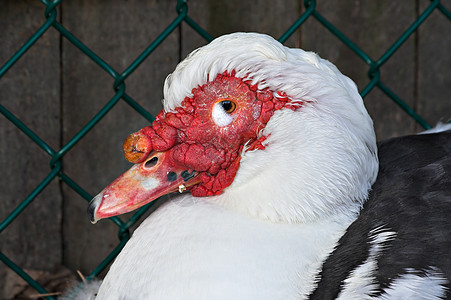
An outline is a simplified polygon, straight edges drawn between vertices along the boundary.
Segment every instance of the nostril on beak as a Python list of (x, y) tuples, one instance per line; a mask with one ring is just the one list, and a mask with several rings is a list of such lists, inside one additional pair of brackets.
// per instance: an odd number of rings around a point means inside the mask
[(157, 163), (158, 161), (158, 157), (155, 156), (153, 157), (146, 162), (145, 161), (144, 167), (146, 168), (150, 168), (154, 167)]

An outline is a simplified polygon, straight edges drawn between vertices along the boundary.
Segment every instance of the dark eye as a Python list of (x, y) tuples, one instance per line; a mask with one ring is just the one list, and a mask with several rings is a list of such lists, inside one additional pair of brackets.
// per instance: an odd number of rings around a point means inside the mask
[(220, 103), (225, 112), (230, 114), (234, 112), (236, 108), (236, 104), (233, 102), (228, 100), (224, 100), (220, 102)]

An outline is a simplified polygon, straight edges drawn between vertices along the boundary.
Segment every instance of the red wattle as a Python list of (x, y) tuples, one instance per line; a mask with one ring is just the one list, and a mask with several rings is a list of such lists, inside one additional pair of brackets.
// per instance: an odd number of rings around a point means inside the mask
[[(209, 82), (192, 90), (193, 97), (186, 97), (174, 112), (159, 112), (152, 126), (145, 127), (130, 137), (124, 147), (127, 159), (135, 161), (142, 161), (152, 150), (157, 152), (170, 151), (173, 159), (176, 163), (201, 173), (199, 177), (202, 182), (189, 188), (193, 196), (206, 196), (218, 194), (232, 183), (239, 166), (241, 152), (245, 144), (251, 146), (246, 150), (263, 150), (266, 137), (257, 138), (258, 134), (266, 125), (276, 110), (284, 108), (295, 109), (303, 104), (293, 102), (284, 92), (279, 91), (275, 93), (267, 88), (259, 90), (257, 84), (252, 85), (250, 80), (245, 80), (235, 77), (235, 72), (218, 74), (215, 80)], [(233, 101), (237, 108), (231, 113), (233, 120), (228, 126), (218, 126), (213, 119), (212, 114), (213, 106), (224, 100)]]

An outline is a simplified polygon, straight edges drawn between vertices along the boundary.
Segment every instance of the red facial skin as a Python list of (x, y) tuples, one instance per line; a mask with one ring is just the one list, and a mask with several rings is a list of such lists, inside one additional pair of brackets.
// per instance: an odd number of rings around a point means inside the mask
[[(264, 128), (275, 111), (285, 107), (294, 110), (298, 107), (282, 92), (277, 92), (277, 98), (270, 89), (257, 90), (257, 86), (236, 77), (233, 71), (232, 74), (223, 73), (218, 75), (216, 79), (192, 90), (193, 96), (184, 98), (181, 107), (176, 107), (176, 112), (160, 112), (151, 126), (145, 127), (136, 133), (130, 135), (124, 143), (124, 156), (132, 163), (142, 163), (152, 151), (165, 152), (177, 164), (196, 171), (201, 182), (188, 188), (193, 196), (207, 196), (219, 194), (232, 183), (240, 163), (240, 154), (243, 150), (244, 145), (247, 144), (246, 151), (264, 149), (263, 143), (266, 137), (257, 138), (258, 132)], [(235, 119), (229, 124), (222, 127), (215, 123), (212, 116), (212, 110), (215, 104), (224, 100), (232, 101), (236, 104), (236, 108), (231, 114)]]

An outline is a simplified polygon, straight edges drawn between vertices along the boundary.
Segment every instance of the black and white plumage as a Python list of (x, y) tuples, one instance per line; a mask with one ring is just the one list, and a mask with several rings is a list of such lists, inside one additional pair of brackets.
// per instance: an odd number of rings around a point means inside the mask
[[(88, 210), (92, 221), (124, 212), (150, 201), (164, 192), (182, 191), (188, 186), (192, 192), (209, 191), (208, 197), (196, 197), (186, 192), (166, 203), (142, 223), (112, 266), (99, 291), (98, 299), (401, 299), (441, 299), (449, 296), (451, 264), (447, 254), (451, 245), (451, 133), (426, 134), (400, 138), (381, 143), (378, 150), (371, 120), (354, 83), (331, 64), (312, 53), (285, 47), (267, 35), (236, 33), (219, 38), (191, 54), (166, 80), (164, 110), (152, 128), (132, 136), (130, 149), (147, 156), (93, 199)], [(211, 149), (230, 160), (221, 159), (221, 167), (200, 170), (194, 167), (187, 150), (180, 155), (181, 150), (192, 146), (207, 150), (194, 152), (201, 161)], [(259, 97), (264, 94), (273, 99), (271, 119), (261, 118), (264, 110)], [(178, 174), (195, 174), (180, 184)], [(241, 129), (243, 119), (261, 123), (248, 123)], [(207, 162), (215, 161), (216, 157), (208, 156)], [(202, 129), (189, 131), (200, 124)], [(185, 116), (190, 122), (180, 122)], [(156, 152), (145, 151), (152, 147)]]
[[(336, 249), (325, 262), (322, 269), (319, 283), (310, 299), (335, 299), (339, 294), (347, 293), (345, 299), (450, 299), (451, 254), (451, 131), (395, 138), (382, 142), (378, 146), (380, 167), (378, 177), (359, 216), (339, 241)], [(348, 281), (355, 281), (360, 285), (359, 290), (345, 291)], [(359, 277), (355, 274), (358, 269), (363, 269), (365, 278)], [(386, 234), (385, 238), (379, 239), (379, 243), (371, 243), (382, 233)], [(370, 254), (378, 244), (382, 248), (374, 255)]]

